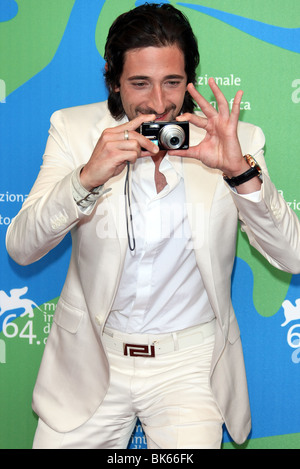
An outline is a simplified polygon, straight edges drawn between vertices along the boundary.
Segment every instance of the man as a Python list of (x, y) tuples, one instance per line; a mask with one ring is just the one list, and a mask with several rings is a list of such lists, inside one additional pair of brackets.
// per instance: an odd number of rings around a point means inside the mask
[[(170, 5), (144, 5), (120, 16), (111, 27), (106, 44), (106, 80), (109, 91), (108, 103), (99, 103), (61, 111), (54, 113), (42, 168), (29, 197), (8, 230), (7, 247), (10, 254), (20, 265), (36, 261), (59, 243), (68, 232), (72, 232), (73, 248), (67, 277), (57, 308), (34, 391), (33, 408), (40, 418), (33, 448), (126, 448), (137, 418), (141, 421), (146, 435), (148, 448), (220, 448), (223, 422), (236, 443), (244, 442), (250, 431), (250, 416), (247, 389), (239, 330), (230, 300), (231, 276), (235, 255), (235, 246), (238, 217), (251, 242), (276, 267), (294, 273), (300, 272), (300, 226), (297, 218), (279, 195), (268, 177), (263, 156), (264, 136), (258, 127), (238, 122), (242, 92), (237, 92), (231, 114), (225, 98), (212, 79), (209, 83), (218, 104), (218, 112), (193, 87), (198, 57), (196, 40), (185, 17)], [(164, 151), (136, 130), (143, 122), (176, 120), (190, 122), (190, 148), (185, 150)], [(195, 100), (204, 113), (193, 113)]]

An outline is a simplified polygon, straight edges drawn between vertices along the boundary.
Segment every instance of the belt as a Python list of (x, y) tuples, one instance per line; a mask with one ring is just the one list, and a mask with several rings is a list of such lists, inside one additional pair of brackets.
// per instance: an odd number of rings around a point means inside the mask
[(123, 356), (138, 357), (147, 357), (152, 358), (156, 356), (188, 348), (196, 345), (200, 345), (207, 338), (213, 335), (215, 331), (215, 319), (207, 323), (189, 328), (180, 331), (167, 334), (156, 335), (150, 334), (124, 334), (112, 329), (104, 328), (103, 341), (106, 347), (112, 350), (116, 353)]

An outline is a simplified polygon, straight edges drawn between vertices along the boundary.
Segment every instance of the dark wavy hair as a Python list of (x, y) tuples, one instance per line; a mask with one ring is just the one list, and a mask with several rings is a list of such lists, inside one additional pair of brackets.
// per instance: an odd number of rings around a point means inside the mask
[[(128, 50), (142, 48), (150, 46), (155, 47), (160, 47), (177, 45), (183, 53), (185, 58), (185, 70), (188, 82), (195, 82), (196, 74), (196, 69), (199, 63), (199, 56), (197, 40), (192, 30), (188, 20), (180, 11), (169, 4), (149, 4), (147, 3), (121, 15), (115, 20), (110, 29), (108, 35), (105, 48), (105, 53), (106, 67), (104, 75), (109, 94), (108, 99), (108, 107), (113, 117), (120, 120), (125, 114), (121, 100), (120, 93), (114, 90), (120, 86), (120, 80), (123, 70), (125, 54)], [(182, 112), (193, 112), (195, 104), (187, 91), (183, 103)]]

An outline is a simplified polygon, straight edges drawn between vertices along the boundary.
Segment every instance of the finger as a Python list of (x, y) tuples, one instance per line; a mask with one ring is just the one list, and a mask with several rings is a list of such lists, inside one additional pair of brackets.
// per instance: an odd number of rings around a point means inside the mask
[(156, 116), (155, 114), (141, 114), (137, 116), (137, 117), (130, 121), (118, 127), (118, 129), (123, 130), (135, 130), (139, 128), (141, 124), (145, 122), (154, 121)]
[(107, 133), (123, 133), (123, 136), (125, 130), (129, 131), (138, 129), (143, 122), (148, 122), (154, 120), (155, 120), (155, 114), (141, 114), (132, 120), (120, 125), (106, 129)]
[(152, 154), (156, 154), (159, 150), (156, 144), (138, 132), (134, 130), (128, 130), (128, 122), (126, 127), (124, 124), (117, 127), (105, 130), (102, 135), (102, 142), (106, 145), (117, 144), (118, 148), (122, 150), (129, 150), (133, 148), (133, 145), (139, 152), (143, 148), (147, 149)]
[(139, 143), (140, 147), (141, 147), (142, 151), (146, 151), (145, 150), (151, 153), (152, 154), (156, 154), (159, 152), (159, 148), (158, 145), (148, 138), (136, 132), (135, 131), (136, 138)]
[(157, 115), (154, 114), (141, 114), (132, 120), (122, 125), (115, 128), (119, 134), (119, 139), (121, 140), (125, 139), (124, 131), (127, 130), (128, 132), (128, 140), (133, 139), (139, 142), (141, 148), (145, 148), (147, 150), (152, 154), (156, 154), (159, 150), (157, 146), (150, 140), (142, 135), (137, 131), (143, 122), (147, 122), (154, 121)]
[(216, 99), (218, 106), (219, 113), (225, 117), (229, 117), (230, 112), (229, 110), (229, 106), (227, 100), (213, 78), (208, 79), (208, 83)]
[[(149, 139), (142, 135), (133, 131), (129, 131), (129, 140), (124, 140), (122, 134), (118, 134), (118, 139), (120, 139), (118, 146), (119, 149), (126, 152), (131, 151), (135, 151), (139, 155), (143, 149), (152, 154), (156, 154), (159, 150), (158, 146)], [(121, 139), (120, 136), (121, 135)]]
[(128, 134), (128, 140), (124, 140), (124, 143), (129, 146), (130, 142), (137, 142), (139, 146), (139, 149), (143, 149), (148, 151), (152, 154), (154, 154), (158, 153), (159, 149), (157, 145), (150, 139), (146, 137), (140, 133), (136, 131), (129, 131)]
[(196, 90), (195, 86), (191, 83), (187, 85), (187, 89), (190, 94), (202, 111), (207, 117), (212, 117), (216, 115), (217, 113), (216, 109)]
[(236, 93), (232, 107), (231, 116), (230, 118), (233, 124), (237, 125), (239, 119), (240, 111), (240, 107), (243, 94), (243, 92), (244, 91), (240, 90)]
[(186, 121), (187, 121), (193, 124), (198, 127), (205, 129), (207, 125), (208, 121), (207, 118), (202, 117), (195, 114), (187, 113), (181, 115), (176, 117), (176, 120), (181, 122)]
[(194, 158), (198, 159), (198, 154), (197, 147), (189, 147), (189, 149), (185, 150), (169, 150), (168, 153), (171, 156), (177, 156), (185, 158)]

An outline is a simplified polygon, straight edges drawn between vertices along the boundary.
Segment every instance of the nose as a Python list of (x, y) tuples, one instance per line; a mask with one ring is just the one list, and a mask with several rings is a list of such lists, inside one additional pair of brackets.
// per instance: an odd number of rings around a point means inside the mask
[(156, 114), (163, 114), (166, 108), (166, 104), (163, 90), (162, 90), (161, 86), (158, 85), (153, 87), (151, 91), (149, 106), (154, 110)]

